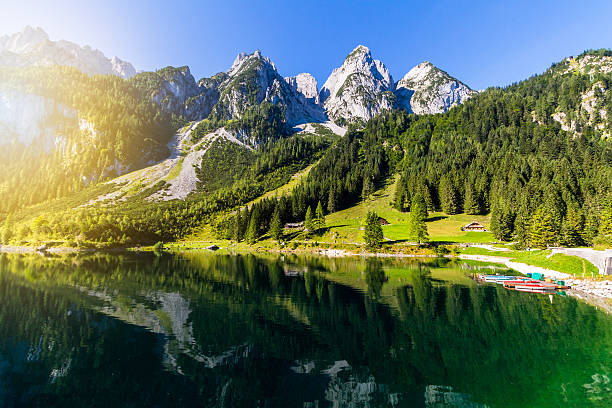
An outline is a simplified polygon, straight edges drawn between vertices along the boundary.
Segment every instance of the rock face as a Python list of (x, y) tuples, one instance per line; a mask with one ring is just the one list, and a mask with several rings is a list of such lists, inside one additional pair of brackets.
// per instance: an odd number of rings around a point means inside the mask
[(436, 67), (431, 63), (426, 61), (411, 69), (396, 85), (396, 90), (397, 104), (410, 112), (418, 114), (429, 114), (445, 112), (453, 106), (460, 104), (476, 93), (466, 85), (454, 78), (444, 71)]
[(310, 74), (301, 74), (295, 77), (284, 79), (278, 72), (273, 62), (262, 55), (259, 50), (249, 55), (242, 53), (238, 55), (230, 69), (226, 72), (219, 73), (210, 78), (202, 78), (196, 83), (187, 66), (178, 68), (168, 67), (158, 71), (140, 73), (132, 79), (136, 85), (148, 92), (153, 100), (161, 105), (166, 112), (182, 115), (189, 120), (196, 121), (207, 118), (212, 112), (217, 119), (226, 120), (241, 117), (249, 109), (264, 102), (268, 102), (283, 107), (288, 124), (293, 125), (302, 123), (323, 121), (327, 119), (322, 107), (318, 105), (318, 97), (316, 81)]
[[(322, 121), (326, 119), (324, 111), (304, 94), (297, 85), (297, 78), (294, 86), (284, 79), (278, 72), (274, 64), (269, 58), (264, 57), (258, 49), (252, 54), (248, 55), (244, 53), (239, 54), (227, 74), (227, 78), (219, 85), (220, 96), (219, 101), (213, 110), (217, 117), (228, 119), (241, 117), (250, 107), (260, 104), (265, 101), (283, 107), (288, 124), (293, 124)], [(301, 77), (300, 81), (305, 84)]]
[(184, 66), (177, 68), (168, 66), (155, 72), (146, 72), (136, 75), (132, 80), (134, 84), (149, 94), (150, 98), (161, 106), (167, 112), (184, 116), (189, 120), (200, 120), (208, 116), (219, 98), (218, 85), (226, 78), (226, 74), (218, 74), (211, 78), (200, 79), (197, 84), (188, 67)]
[(22, 31), (15, 34), (0, 37), (0, 66), (11, 66), (15, 67), (36, 66), (65, 65), (72, 66), (88, 74), (110, 74), (128, 78), (133, 76), (137, 73), (132, 65), (115, 57), (109, 59), (101, 52), (88, 46), (83, 47), (68, 41), (50, 41), (48, 35), (40, 28), (33, 28), (28, 26)]
[(358, 120), (366, 121), (385, 110), (392, 109), (394, 104), (394, 83), (391, 75), (383, 63), (372, 58), (370, 50), (362, 45), (358, 45), (347, 57), (341, 67), (335, 69), (325, 83), (320, 92), (320, 99), (330, 117), (337, 121), (345, 121), (350, 122)]
[(317, 83), (315, 78), (311, 74), (307, 73), (301, 73), (296, 76), (292, 77), (286, 77), (284, 80), (298, 92), (304, 95), (304, 97), (314, 104), (319, 104), (319, 95)]

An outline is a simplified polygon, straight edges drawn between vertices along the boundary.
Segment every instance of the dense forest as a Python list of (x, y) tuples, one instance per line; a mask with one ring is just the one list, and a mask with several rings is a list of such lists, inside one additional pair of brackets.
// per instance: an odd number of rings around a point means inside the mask
[[(0, 82), (3, 88), (29, 94), (39, 95), (55, 102), (77, 116), (66, 115), (66, 110), (51, 113), (53, 119), (57, 122), (55, 140), (35, 140), (31, 145), (16, 141), (9, 143), (0, 143), (0, 172), (3, 176), (0, 186), (3, 198), (0, 202), (0, 214), (5, 214), (32, 204), (68, 195), (84, 188), (90, 183), (116, 176), (118, 167), (133, 169), (144, 167), (151, 161), (165, 158), (168, 152), (166, 145), (172, 133), (169, 117), (136, 88), (127, 81), (115, 76), (105, 75), (88, 76), (74, 68), (66, 67), (38, 67), (16, 69), (0, 68)], [(59, 139), (62, 143), (63, 149), (48, 149), (49, 144), (57, 144)]]

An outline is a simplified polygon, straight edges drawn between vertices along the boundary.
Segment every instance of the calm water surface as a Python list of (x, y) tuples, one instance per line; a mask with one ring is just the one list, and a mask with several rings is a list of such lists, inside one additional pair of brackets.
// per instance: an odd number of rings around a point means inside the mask
[(518, 407), (612, 407), (612, 317), (572, 298), (511, 292), (497, 286), (479, 286), (466, 276), (478, 265), (446, 260), (415, 261), (246, 256), (206, 254), (162, 255), (101, 255), (50, 257), (0, 254), (0, 407)]

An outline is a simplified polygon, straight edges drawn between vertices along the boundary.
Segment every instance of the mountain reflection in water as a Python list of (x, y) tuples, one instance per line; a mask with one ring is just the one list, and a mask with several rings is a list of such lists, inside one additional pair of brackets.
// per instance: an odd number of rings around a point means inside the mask
[(283, 256), (259, 257), (251, 255), (199, 254), (169, 255), (73, 255), (54, 258), (0, 254), (0, 406), (175, 407), (293, 406), (298, 407), (367, 407), (390, 406), (442, 407), (611, 406), (612, 317), (572, 298), (542, 296), (508, 291), (498, 286), (479, 286), (466, 277), (464, 263), (444, 259), (420, 261)]

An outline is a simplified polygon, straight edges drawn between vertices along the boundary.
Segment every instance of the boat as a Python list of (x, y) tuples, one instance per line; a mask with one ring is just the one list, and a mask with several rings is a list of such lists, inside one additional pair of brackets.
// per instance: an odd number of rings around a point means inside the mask
[(556, 286), (548, 285), (518, 285), (514, 287), (514, 290), (519, 291), (533, 293), (542, 293), (551, 294), (556, 293), (557, 290)]
[(479, 279), (486, 282), (495, 283), (501, 283), (504, 281), (517, 279), (517, 276), (505, 275), (478, 275), (478, 279)]
[(540, 281), (533, 280), (528, 278), (523, 278), (525, 279), (521, 279), (509, 280), (503, 281), (503, 286), (507, 288), (513, 288), (517, 285), (532, 284), (536, 284), (540, 282)]

